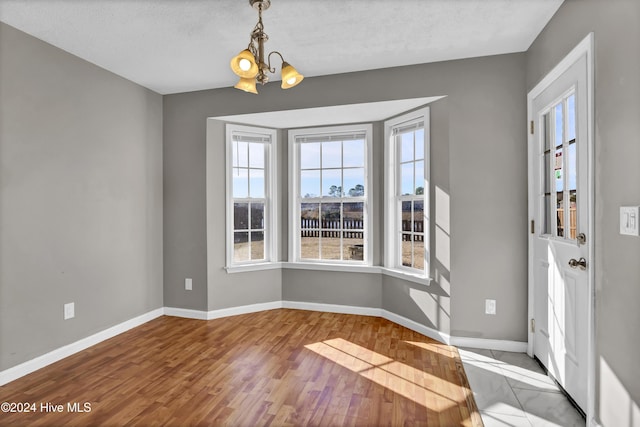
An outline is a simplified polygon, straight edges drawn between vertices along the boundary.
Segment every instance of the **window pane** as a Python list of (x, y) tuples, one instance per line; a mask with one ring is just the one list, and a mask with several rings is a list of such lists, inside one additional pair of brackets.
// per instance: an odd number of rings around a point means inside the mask
[(321, 203), (321, 210), (322, 228), (329, 228), (336, 229), (340, 228), (340, 213), (341, 203)]
[(413, 258), (412, 247), (411, 234), (402, 234), (402, 240), (401, 244), (402, 250), (402, 265), (406, 267), (413, 267)]
[(265, 198), (265, 188), (264, 169), (249, 169), (250, 183), (249, 182), (250, 193), (249, 197), (256, 198)]
[(322, 142), (322, 168), (338, 168), (342, 166), (342, 143), (339, 141), (335, 142)]
[(260, 229), (264, 229), (264, 210), (265, 206), (264, 203), (251, 203), (251, 230)]
[(249, 166), (253, 168), (264, 168), (265, 145), (261, 143), (249, 143)]
[(240, 141), (234, 141), (233, 144), (233, 151), (232, 166), (237, 167), (248, 167), (248, 143)]
[(343, 144), (343, 167), (364, 167), (365, 149), (364, 140), (355, 140), (353, 141), (345, 141)]
[(570, 141), (576, 138), (576, 126), (575, 119), (576, 115), (575, 108), (575, 95), (571, 95), (567, 100), (567, 118), (568, 122), (567, 124), (568, 128), (567, 130), (568, 134), (567, 136), (567, 140)]
[(319, 239), (320, 233), (318, 229), (320, 225), (319, 220), (319, 203), (301, 203), (301, 233), (300, 256), (301, 258), (310, 259), (319, 259)]
[(347, 197), (361, 197), (365, 195), (365, 175), (364, 168), (358, 168), (354, 169), (343, 169), (343, 176), (345, 193), (344, 196)]
[(248, 229), (249, 220), (248, 213), (248, 203), (234, 203), (234, 229), (239, 230)]
[(415, 133), (415, 159), (418, 160), (424, 159), (424, 129), (418, 129)]
[(343, 228), (347, 236), (349, 230), (360, 230), (355, 232), (353, 236), (349, 237), (356, 237), (356, 235), (361, 235), (362, 231), (360, 231), (364, 229), (364, 204), (360, 202), (355, 203), (343, 203)]
[(424, 202), (420, 200), (421, 201), (413, 201), (413, 231), (423, 233), (424, 231)]
[(260, 231), (261, 232), (251, 232), (251, 260), (264, 260), (264, 233)]
[(400, 135), (400, 161), (405, 162), (414, 160), (414, 135), (413, 131), (408, 133), (404, 133)]
[(301, 203), (301, 229), (319, 229), (319, 203)]
[(424, 258), (425, 254), (424, 249), (424, 235), (414, 235), (413, 248), (413, 267), (420, 270), (424, 270), (425, 266), (424, 265)]
[(411, 223), (412, 217), (412, 201), (403, 201), (401, 204), (401, 216), (402, 226), (401, 231), (411, 231), (412, 229)]
[(567, 148), (568, 159), (567, 184), (569, 191), (569, 237), (571, 239), (576, 239), (577, 221), (577, 214), (576, 210), (578, 193), (577, 195), (576, 168), (576, 143), (571, 143)]
[(301, 143), (300, 146), (300, 165), (301, 169), (309, 169), (320, 168), (320, 143)]
[(249, 234), (248, 232), (234, 232), (234, 249), (233, 258), (234, 262), (239, 262), (246, 261), (250, 260), (249, 244), (248, 240)]
[(564, 141), (563, 136), (563, 116), (562, 103), (561, 103), (554, 107), (555, 119), (555, 146), (557, 147), (562, 145)]
[(554, 169), (556, 184), (555, 186), (556, 190), (557, 223), (557, 231), (556, 236), (564, 236), (564, 196), (563, 189), (564, 191), (563, 160), (563, 148), (562, 146), (555, 150), (555, 164)]
[(364, 239), (355, 237), (357, 238), (352, 237), (354, 233), (345, 232), (343, 239), (343, 259), (346, 260), (360, 261), (364, 260)]
[(401, 165), (400, 178), (400, 191), (402, 195), (413, 194), (414, 186), (414, 162), (409, 163)]
[(233, 168), (232, 172), (233, 188), (233, 198), (244, 198), (248, 197), (248, 169), (240, 168)]
[(309, 171), (301, 171), (300, 196), (304, 198), (315, 197), (319, 197), (320, 193), (320, 170), (311, 170)]
[(328, 170), (322, 169), (322, 197), (342, 197), (341, 169), (332, 169)]
[(311, 259), (318, 260), (320, 255), (319, 248), (320, 240), (318, 236), (314, 236), (310, 237), (301, 237), (300, 258), (303, 259)]
[(425, 183), (424, 176), (424, 161), (416, 161), (415, 164), (415, 194), (419, 195), (420, 194), (424, 194), (424, 187)]

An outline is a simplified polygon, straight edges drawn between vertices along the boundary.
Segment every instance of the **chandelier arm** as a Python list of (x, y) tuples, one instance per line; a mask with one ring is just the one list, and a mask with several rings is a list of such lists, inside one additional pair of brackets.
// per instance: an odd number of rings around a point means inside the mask
[(275, 73), (275, 67), (271, 68), (270, 58), (272, 54), (276, 54), (280, 57), (282, 62), (284, 63), (285, 62), (280, 52), (276, 51), (273, 51), (269, 53), (267, 59), (267, 66), (270, 73)]

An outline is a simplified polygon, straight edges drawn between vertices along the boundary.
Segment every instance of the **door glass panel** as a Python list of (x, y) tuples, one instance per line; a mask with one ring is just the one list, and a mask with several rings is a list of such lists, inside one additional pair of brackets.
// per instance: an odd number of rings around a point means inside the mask
[(576, 139), (576, 126), (575, 119), (576, 115), (575, 108), (575, 95), (572, 95), (567, 98), (567, 126), (568, 124), (567, 133), (567, 139), (570, 141)]
[(575, 106), (575, 94), (568, 97), (566, 102), (567, 114), (567, 140), (565, 146), (565, 151), (567, 154), (568, 165), (567, 166), (567, 181), (566, 185), (568, 190), (569, 196), (568, 206), (569, 208), (569, 233), (568, 237), (575, 240), (577, 232), (577, 154), (576, 131), (576, 126), (575, 119), (576, 115)]
[(543, 155), (542, 160), (544, 165), (542, 169), (543, 177), (542, 176), (543, 187), (544, 209), (542, 213), (542, 234), (547, 235), (551, 234), (553, 230), (551, 220), (551, 166), (551, 145), (550, 122), (550, 113), (548, 113), (543, 115), (541, 123), (541, 134), (543, 138)]
[(554, 168), (555, 182), (557, 223), (555, 236), (562, 237), (565, 235), (565, 217), (564, 184), (565, 179), (564, 174), (564, 124), (563, 103), (561, 102), (554, 107), (554, 144), (555, 148), (554, 153)]

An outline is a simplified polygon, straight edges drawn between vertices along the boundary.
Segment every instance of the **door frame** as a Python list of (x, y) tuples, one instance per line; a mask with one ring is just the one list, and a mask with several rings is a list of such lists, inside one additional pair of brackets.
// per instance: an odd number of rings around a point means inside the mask
[[(536, 154), (536, 135), (531, 133), (529, 123), (537, 121), (533, 114), (533, 101), (559, 77), (565, 72), (582, 56), (586, 54), (587, 64), (587, 135), (586, 140), (587, 158), (587, 184), (588, 228), (587, 235), (591, 242), (589, 246), (588, 293), (589, 304), (587, 308), (588, 319), (587, 328), (587, 345), (588, 349), (587, 364), (587, 400), (586, 417), (588, 426), (597, 425), (595, 418), (595, 305), (595, 199), (594, 124), (594, 35), (592, 31), (542, 79), (527, 95), (527, 106), (528, 172), (528, 213), (530, 222), (535, 218), (534, 203), (533, 171), (532, 167)], [(528, 231), (528, 337), (527, 354), (533, 358), (534, 338), (535, 334), (532, 332), (531, 323), (535, 313), (534, 298), (534, 266), (532, 260), (533, 255), (534, 233)]]

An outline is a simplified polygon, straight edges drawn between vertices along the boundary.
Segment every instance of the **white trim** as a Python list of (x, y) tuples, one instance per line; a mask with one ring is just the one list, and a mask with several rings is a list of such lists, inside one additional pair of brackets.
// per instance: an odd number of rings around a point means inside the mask
[[(594, 104), (594, 47), (595, 37), (592, 31), (542, 79), (527, 95), (528, 123), (533, 119), (533, 100), (584, 55), (586, 55), (587, 71), (587, 140), (588, 162), (588, 207), (589, 215), (588, 236), (590, 240), (589, 253), (590, 267), (588, 271), (588, 294), (590, 299), (587, 309), (588, 314), (587, 335), (588, 346), (587, 365), (587, 400), (586, 417), (590, 425), (597, 425), (595, 419), (596, 381), (595, 318), (595, 244), (595, 183)], [(533, 267), (529, 261), (528, 282), (528, 319), (534, 318), (534, 292)], [(532, 168), (529, 168), (528, 184), (529, 219), (535, 218), (534, 205), (532, 198), (533, 190)], [(534, 335), (527, 323), (528, 337), (527, 353), (533, 357), (533, 347)], [(527, 131), (529, 147), (528, 159), (529, 165), (534, 155), (534, 137)], [(529, 233), (529, 255), (533, 250), (533, 240)]]
[(0, 386), (4, 385), (17, 379), (72, 355), (113, 337), (161, 316), (165, 313), (163, 308), (159, 308), (134, 318), (111, 327), (102, 331), (59, 348), (20, 364), (0, 372)]
[[(299, 145), (296, 141), (296, 136), (309, 135), (317, 135), (350, 132), (363, 132), (365, 136), (365, 163), (364, 167), (365, 173), (365, 194), (363, 198), (354, 198), (353, 202), (362, 202), (364, 206), (363, 216), (364, 224), (364, 252), (363, 261), (341, 261), (350, 266), (355, 265), (371, 266), (373, 257), (373, 222), (374, 218), (373, 199), (373, 170), (374, 166), (372, 161), (373, 143), (373, 127), (371, 123), (355, 124), (322, 127), (293, 129), (288, 131), (288, 161), (289, 223), (288, 262), (307, 262), (298, 258), (300, 241), (300, 204), (302, 199), (300, 195), (300, 176)], [(313, 203), (330, 201), (319, 196), (313, 199)], [(341, 202), (349, 201), (345, 198), (339, 198)]]
[(446, 344), (450, 345), (452, 337), (448, 334), (439, 331), (421, 324), (417, 322), (392, 312), (382, 309), (382, 313), (381, 317), (405, 327), (409, 329)]
[(424, 210), (425, 223), (424, 228), (424, 238), (425, 250), (424, 257), (425, 275), (430, 274), (430, 148), (430, 107), (425, 107), (418, 110), (398, 116), (384, 122), (384, 172), (385, 176), (384, 189), (385, 217), (384, 231), (385, 241), (384, 266), (392, 271), (400, 270), (401, 247), (398, 243), (398, 210), (397, 205), (398, 173), (397, 166), (398, 148), (392, 140), (392, 132), (395, 127), (403, 123), (419, 120), (424, 121), (424, 182), (423, 186)]
[[(225, 223), (226, 229), (226, 268), (231, 269), (246, 265), (250, 266), (255, 265), (255, 260), (244, 263), (233, 263), (233, 231), (234, 227), (233, 212), (233, 182), (232, 175), (233, 171), (232, 158), (233, 143), (232, 138), (234, 133), (252, 134), (269, 137), (270, 143), (264, 143), (264, 170), (265, 186), (264, 193), (265, 209), (264, 213), (265, 263), (277, 258), (277, 238), (279, 234), (278, 219), (278, 208), (279, 204), (277, 188), (278, 184), (276, 175), (277, 171), (277, 131), (273, 129), (232, 124), (226, 123), (225, 128), (225, 203), (226, 219)], [(207, 170), (212, 169), (208, 166)]]
[(281, 269), (283, 264), (280, 262), (269, 262), (267, 263), (257, 263), (253, 264), (239, 265), (231, 267), (225, 267), (226, 272), (229, 274), (241, 273), (245, 272), (266, 270)]
[(391, 268), (382, 267), (381, 270), (384, 275), (408, 281), (426, 286), (430, 286), (432, 278), (427, 276), (424, 276), (405, 271), (395, 269)]
[(291, 301), (282, 301), (282, 307), (284, 308), (306, 310), (332, 313), (349, 314), (361, 315), (368, 316), (381, 317), (381, 309), (373, 307), (363, 307), (333, 304)]
[(511, 352), (526, 353), (528, 343), (519, 341), (501, 340), (476, 338), (460, 337), (452, 337), (451, 344), (457, 347), (461, 347), (482, 349), (486, 349)]
[(188, 309), (169, 307), (164, 307), (164, 315), (185, 318), (200, 320), (207, 320), (207, 312), (198, 310)]
[(214, 310), (208, 311), (206, 314), (206, 320), (210, 320), (232, 316), (252, 313), (269, 310), (281, 308), (283, 307), (282, 301), (271, 301), (273, 302), (260, 303)]
[(382, 273), (381, 267), (356, 264), (348, 264), (344, 263), (340, 264), (336, 264), (316, 262), (282, 262), (282, 268), (287, 269), (315, 270), (322, 271), (346, 272), (361, 273)]
[(340, 264), (301, 262), (271, 262), (269, 263), (261, 263), (242, 265), (231, 267), (224, 267), (228, 274), (232, 274), (256, 271), (279, 269), (308, 270), (358, 273), (381, 274), (426, 286), (430, 286), (432, 278), (415, 274), (405, 271), (378, 266)]
[(524, 352), (527, 344), (511, 341), (458, 337), (454, 337), (382, 308), (281, 300), (270, 302), (206, 311), (168, 307), (160, 308), (147, 313), (70, 344), (57, 349), (16, 366), (0, 372), (0, 386), (8, 383), (124, 332), (164, 315), (200, 320), (210, 320), (232, 316), (282, 308), (296, 309), (314, 311), (380, 317), (436, 340), (449, 345), (507, 351)]

